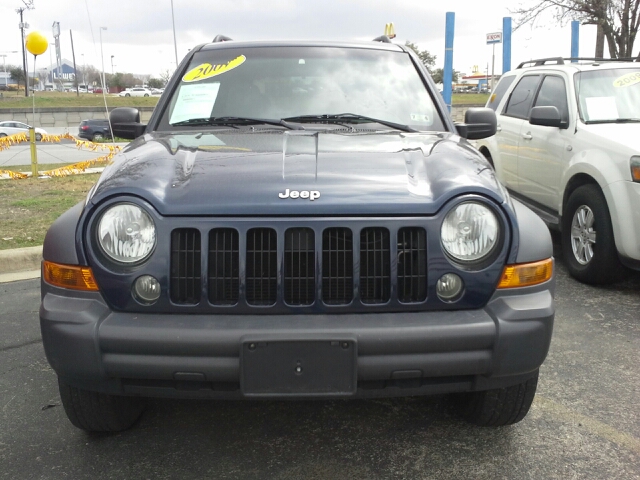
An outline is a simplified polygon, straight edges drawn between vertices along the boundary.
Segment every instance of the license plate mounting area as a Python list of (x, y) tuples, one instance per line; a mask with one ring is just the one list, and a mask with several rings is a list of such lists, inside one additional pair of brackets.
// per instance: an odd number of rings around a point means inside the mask
[(357, 386), (357, 344), (354, 338), (340, 338), (324, 340), (276, 340), (246, 339), (242, 341), (240, 358), (241, 374), (241, 390), (246, 397), (293, 397), (351, 396), (355, 394)]

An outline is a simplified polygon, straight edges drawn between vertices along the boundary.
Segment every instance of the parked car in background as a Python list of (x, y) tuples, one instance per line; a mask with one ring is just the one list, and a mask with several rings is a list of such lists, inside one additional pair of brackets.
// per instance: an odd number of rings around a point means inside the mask
[(581, 281), (594, 284), (611, 283), (625, 276), (627, 266), (640, 271), (640, 66), (637, 62), (588, 59), (568, 64), (561, 57), (523, 62), (514, 70), (503, 75), (486, 105), (496, 111), (498, 120), (498, 134), (477, 142), (477, 147), (494, 166), (497, 176), (514, 196), (536, 211), (551, 228), (560, 230), (563, 253), (570, 273)]
[(132, 96), (133, 97), (148, 97), (152, 95), (152, 90), (147, 88), (137, 87), (127, 89), (119, 93), (119, 96), (128, 97)]
[(94, 141), (113, 138), (112, 137), (108, 119), (88, 119), (81, 122), (79, 126), (78, 137)]
[[(11, 121), (4, 121), (0, 123), (0, 137), (8, 136), (19, 133), (28, 133), (30, 126), (26, 124), (21, 122)], [(44, 129), (37, 127), (35, 129), (35, 136), (37, 141), (40, 141), (42, 139), (42, 135), (46, 135), (47, 133)]]
[(152, 88), (151, 91), (152, 96), (161, 96), (164, 91), (164, 88)]

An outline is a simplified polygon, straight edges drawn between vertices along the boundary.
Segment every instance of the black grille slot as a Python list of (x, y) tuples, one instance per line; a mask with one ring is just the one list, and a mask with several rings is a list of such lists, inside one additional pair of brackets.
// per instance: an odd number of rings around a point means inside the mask
[(313, 304), (315, 296), (315, 239), (313, 230), (308, 228), (293, 228), (287, 230), (285, 234), (284, 269), (284, 298), (286, 303), (290, 305), (309, 305)]
[(238, 233), (235, 229), (227, 228), (214, 229), (210, 231), (209, 238), (208, 294), (210, 302), (215, 305), (234, 305), (238, 302), (239, 294), (239, 237)]
[(330, 228), (323, 231), (323, 256), (322, 279), (322, 296), (325, 304), (334, 305), (349, 304), (353, 298), (353, 242), (351, 230), (346, 228)]
[(360, 297), (362, 302), (368, 304), (377, 304), (389, 302), (391, 288), (390, 269), (390, 235), (387, 229), (374, 227), (376, 228), (366, 228), (361, 231), (360, 242)]
[(399, 301), (403, 303), (410, 303), (421, 302), (425, 300), (427, 295), (427, 264), (426, 241), (426, 233), (423, 228), (413, 227), (405, 227), (398, 230), (398, 262), (397, 285)]
[(199, 304), (201, 293), (201, 243), (200, 232), (195, 229), (178, 229), (172, 231), (171, 244), (171, 265), (170, 288), (170, 297), (172, 302), (180, 304)]
[(247, 302), (252, 305), (272, 305), (276, 302), (277, 294), (277, 235), (275, 230), (267, 228), (256, 228), (247, 231), (246, 273), (246, 294)]

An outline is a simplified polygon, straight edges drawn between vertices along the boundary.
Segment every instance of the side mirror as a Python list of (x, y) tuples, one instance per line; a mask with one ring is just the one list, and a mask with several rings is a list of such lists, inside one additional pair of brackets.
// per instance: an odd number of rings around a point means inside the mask
[(532, 108), (530, 114), (529, 123), (533, 125), (547, 126), (550, 127), (563, 127), (563, 122), (561, 116), (557, 107), (553, 106), (538, 106)]
[(486, 138), (496, 134), (497, 128), (497, 119), (494, 111), (490, 108), (483, 107), (481, 108), (469, 108), (465, 114), (465, 124), (456, 124), (456, 128), (460, 136), (470, 140), (474, 140)]
[(128, 107), (119, 107), (112, 110), (109, 116), (114, 136), (132, 140), (141, 136), (144, 134), (147, 124), (140, 124), (140, 113), (136, 108)]

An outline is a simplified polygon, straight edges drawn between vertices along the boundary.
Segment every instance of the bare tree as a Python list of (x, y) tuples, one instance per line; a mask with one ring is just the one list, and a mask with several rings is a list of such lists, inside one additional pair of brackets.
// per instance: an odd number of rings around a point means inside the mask
[(165, 86), (171, 78), (173, 74), (174, 73), (167, 69), (160, 73), (159, 78), (160, 76), (160, 80), (162, 80)]
[[(530, 7), (523, 6), (511, 12), (519, 17), (517, 20), (516, 29), (525, 24), (533, 24), (547, 14), (552, 14), (557, 21), (563, 23), (569, 20), (577, 20), (584, 24), (597, 25), (599, 31), (606, 38), (611, 58), (619, 58), (632, 57), (634, 44), (640, 24), (640, 0), (536, 0), (535, 5)], [(640, 60), (640, 51), (637, 56)]]

